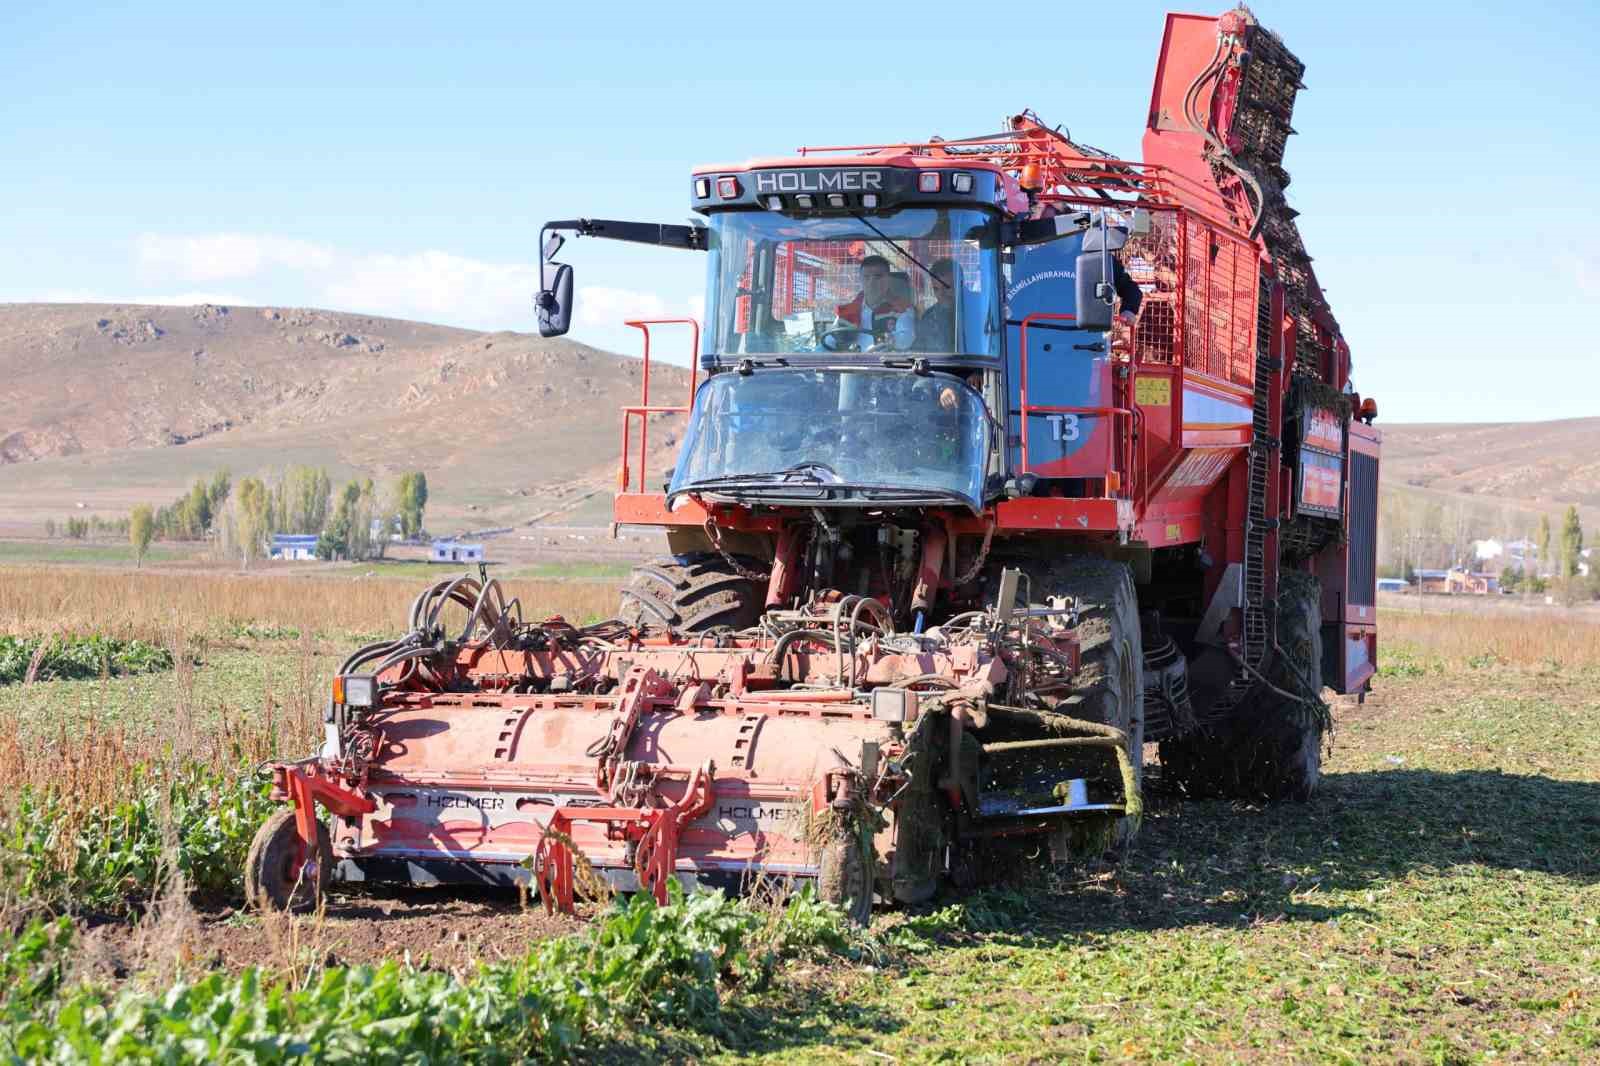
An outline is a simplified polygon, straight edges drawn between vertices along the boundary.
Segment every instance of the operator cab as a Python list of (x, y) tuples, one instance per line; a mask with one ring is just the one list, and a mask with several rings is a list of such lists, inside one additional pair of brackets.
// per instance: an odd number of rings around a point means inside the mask
[[(1005, 491), (1030, 491), (1039, 475), (1080, 479), (1107, 463), (1101, 428), (1088, 416), (1025, 412), (1026, 369), (1017, 363), (1027, 340), (1015, 309), (1077, 310), (1088, 274), (1083, 239), (1089, 218), (1030, 221), (1030, 200), (1012, 176), (987, 162), (938, 149), (831, 158), (826, 166), (807, 159), (765, 161), (703, 169), (691, 177), (691, 203), (705, 224), (668, 226), (586, 220), (548, 224), (546, 228), (706, 251), (706, 318), (697, 360), (708, 376), (693, 399), (689, 428), (663, 502), (670, 512), (687, 497), (754, 506), (873, 509), (951, 507), (977, 515)], [(1064, 396), (1081, 405), (1108, 405), (1099, 388), (1106, 360), (1093, 323), (1079, 313), (1075, 322), (1036, 326), (1054, 333), (1035, 343), (1053, 366), (1036, 368), (1036, 396)], [(546, 257), (540, 303), (541, 333), (563, 332), (570, 313), (571, 269)], [(1019, 417), (1034, 426), (1032, 452), (1015, 432)]]

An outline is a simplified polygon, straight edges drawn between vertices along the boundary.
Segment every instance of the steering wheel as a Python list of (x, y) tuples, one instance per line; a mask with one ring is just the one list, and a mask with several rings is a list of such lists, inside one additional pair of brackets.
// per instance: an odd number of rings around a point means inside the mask
[[(819, 341), (820, 345), (824, 350), (832, 352), (859, 352), (860, 335), (866, 331), (854, 326), (828, 328), (822, 335)], [(830, 338), (835, 339), (830, 344)]]

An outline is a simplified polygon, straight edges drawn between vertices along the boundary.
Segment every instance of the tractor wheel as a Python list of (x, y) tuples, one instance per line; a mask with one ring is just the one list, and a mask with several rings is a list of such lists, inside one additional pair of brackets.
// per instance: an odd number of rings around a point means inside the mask
[(1278, 654), (1267, 674), (1274, 687), (1301, 697), (1290, 700), (1266, 688), (1231, 720), (1161, 745), (1163, 767), (1184, 792), (1195, 797), (1219, 796), (1252, 800), (1310, 800), (1320, 779), (1322, 745), (1327, 719), (1320, 695), (1322, 660), (1320, 584), (1314, 576), (1298, 571), (1280, 572), (1276, 620)]
[(758, 622), (764, 603), (765, 587), (761, 578), (746, 575), (761, 571), (763, 563), (746, 557), (734, 557), (734, 562), (747, 573), (741, 573), (718, 553), (694, 553), (656, 559), (635, 568), (627, 585), (622, 589), (619, 618), (630, 625), (664, 625), (677, 632), (697, 633), (716, 628), (742, 629)]
[(870, 922), (874, 893), (871, 846), (858, 832), (851, 831), (848, 824), (832, 831), (822, 845), (820, 853), (818, 884), (818, 898), (839, 907), (851, 922), (864, 927)]
[(263, 909), (300, 912), (314, 908), (331, 882), (332, 856), (330, 837), (325, 823), (319, 821), (314, 875), (306, 870), (293, 808), (285, 808), (274, 813), (258, 831), (248, 851), (245, 867), (245, 891), (247, 899)]
[[(1142, 787), (1144, 732), (1143, 677), (1143, 651), (1137, 599), (1131, 569), (1123, 563), (1088, 556), (1071, 558), (1053, 566), (1040, 593), (1073, 596), (1079, 606), (1080, 669), (1071, 694), (1058, 708), (1062, 713), (1114, 726), (1126, 733), (1135, 781)], [(1117, 846), (1130, 842), (1139, 828), (1136, 816), (1119, 818), (1113, 840)]]

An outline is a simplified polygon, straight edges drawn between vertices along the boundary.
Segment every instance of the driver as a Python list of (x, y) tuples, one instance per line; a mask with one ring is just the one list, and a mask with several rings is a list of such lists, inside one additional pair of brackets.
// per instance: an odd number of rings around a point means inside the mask
[(837, 307), (837, 321), (840, 326), (856, 326), (862, 331), (857, 343), (859, 350), (908, 350), (913, 343), (916, 325), (912, 301), (896, 296), (888, 261), (883, 256), (874, 254), (864, 258), (860, 264), (862, 291), (851, 301)]

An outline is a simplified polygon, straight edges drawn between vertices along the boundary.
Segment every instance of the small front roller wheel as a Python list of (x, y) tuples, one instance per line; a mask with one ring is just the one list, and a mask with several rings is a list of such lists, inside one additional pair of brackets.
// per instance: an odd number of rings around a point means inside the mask
[(252, 841), (245, 864), (245, 890), (247, 900), (264, 909), (300, 912), (314, 908), (331, 882), (332, 862), (331, 842), (327, 826), (319, 820), (317, 824), (317, 843), (314, 856), (306, 856), (297, 829), (294, 809), (286, 808), (274, 813), (262, 826)]
[(874, 895), (870, 844), (865, 843), (856, 833), (840, 830), (831, 834), (822, 846), (819, 858), (818, 897), (823, 901), (838, 906), (855, 925), (865, 927), (870, 923)]

